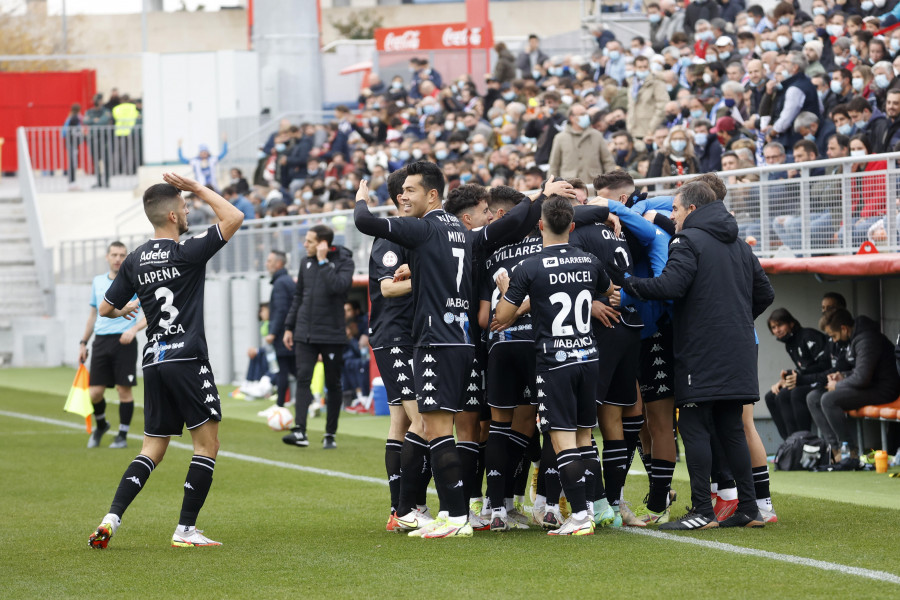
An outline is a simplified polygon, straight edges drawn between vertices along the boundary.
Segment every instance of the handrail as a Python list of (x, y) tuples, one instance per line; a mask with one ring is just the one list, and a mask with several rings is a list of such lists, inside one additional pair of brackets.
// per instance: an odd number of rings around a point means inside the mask
[(42, 222), (37, 210), (37, 193), (33, 170), (31, 164), (28, 146), (28, 141), (24, 127), (17, 127), (18, 175), (30, 241), (32, 248), (37, 275), (46, 314), (51, 315), (54, 311), (53, 302), (54, 286), (52, 261), (44, 242)]

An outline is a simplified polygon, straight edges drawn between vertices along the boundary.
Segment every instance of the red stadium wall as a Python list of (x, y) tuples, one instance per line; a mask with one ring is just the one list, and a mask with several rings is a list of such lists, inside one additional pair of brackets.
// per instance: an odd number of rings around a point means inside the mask
[(90, 107), (92, 99), (96, 92), (96, 70), (83, 70), (74, 72), (0, 72), (0, 137), (5, 139), (0, 168), (1, 172), (15, 172), (17, 168), (16, 128), (21, 126), (28, 127), (61, 127), (67, 118), (71, 105), (76, 102), (82, 105), (82, 113)]

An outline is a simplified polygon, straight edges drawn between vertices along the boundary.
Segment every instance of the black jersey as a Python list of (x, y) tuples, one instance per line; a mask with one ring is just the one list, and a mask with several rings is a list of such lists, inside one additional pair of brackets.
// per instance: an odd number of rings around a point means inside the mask
[(369, 345), (374, 349), (391, 346), (412, 346), (412, 322), (414, 309), (412, 294), (390, 298), (383, 297), (381, 290), (381, 282), (386, 279), (393, 279), (394, 273), (401, 265), (408, 264), (407, 250), (395, 243), (381, 238), (375, 238), (372, 248), (369, 263), (369, 292), (371, 305), (369, 316)]
[(217, 224), (202, 233), (181, 243), (166, 238), (152, 239), (131, 252), (122, 264), (118, 275), (106, 293), (105, 301), (120, 310), (136, 293), (146, 317), (148, 342), (144, 349), (142, 364), (144, 368), (165, 362), (208, 358), (203, 313), (206, 264), (215, 253), (226, 244)]
[[(604, 268), (610, 275), (614, 281), (620, 282), (627, 276), (633, 276), (634, 263), (628, 242), (623, 234), (616, 236), (614, 230), (601, 222), (588, 225), (576, 227), (569, 237), (571, 245), (597, 257)], [(621, 325), (628, 327), (639, 328), (643, 327), (642, 319), (633, 305), (623, 305), (618, 307), (621, 317)], [(610, 300), (604, 297), (599, 300), (608, 305)], [(599, 327), (599, 321), (595, 320), (594, 325)]]
[[(518, 242), (502, 247), (485, 260), (481, 299), (490, 302), (490, 313), (489, 324), (494, 319), (496, 307), (500, 299), (500, 291), (496, 284), (496, 278), (500, 272), (505, 272), (511, 275), (515, 268), (525, 259), (532, 255), (539, 253), (543, 247), (540, 235), (533, 234)], [(534, 342), (531, 312), (519, 316), (513, 325), (501, 332), (488, 332), (487, 339), (489, 350), (496, 344), (506, 342)]]
[(410, 250), (409, 263), (412, 275), (412, 292), (414, 307), (412, 334), (415, 346), (471, 345), (468, 313), (471, 294), (472, 255), (463, 224), (454, 216), (441, 209), (435, 209), (420, 217), (379, 218), (372, 216), (364, 201), (357, 204), (355, 216), (358, 229), (363, 233), (388, 239)]
[(598, 355), (590, 319), (592, 301), (597, 293), (605, 293), (610, 285), (610, 280), (598, 258), (566, 244), (557, 244), (543, 248), (541, 252), (525, 260), (512, 272), (510, 285), (503, 299), (517, 306), (521, 305), (526, 296), (530, 296), (538, 370), (554, 369), (573, 364), (597, 360)]

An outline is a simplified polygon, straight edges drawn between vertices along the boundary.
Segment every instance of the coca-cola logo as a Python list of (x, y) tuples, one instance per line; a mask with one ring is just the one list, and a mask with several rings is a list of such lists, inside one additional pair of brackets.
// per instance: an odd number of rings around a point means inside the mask
[(463, 28), (459, 30), (455, 30), (451, 27), (447, 27), (442, 34), (442, 44), (446, 47), (464, 47), (468, 45), (477, 46), (481, 44), (481, 28), (473, 28), (470, 30)]
[(396, 35), (390, 31), (386, 36), (384, 42), (384, 50), (389, 52), (394, 51), (403, 51), (418, 50), (420, 47), (420, 30), (408, 30)]

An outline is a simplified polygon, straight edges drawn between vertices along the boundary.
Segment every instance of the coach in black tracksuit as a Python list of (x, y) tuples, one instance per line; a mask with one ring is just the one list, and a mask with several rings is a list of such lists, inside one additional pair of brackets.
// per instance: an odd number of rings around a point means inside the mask
[(296, 285), (286, 268), (286, 255), (280, 251), (272, 251), (267, 259), (266, 265), (271, 275), (271, 281), (272, 289), (269, 302), (270, 328), (266, 341), (273, 346), (279, 367), (279, 371), (276, 377), (277, 397), (277, 406), (284, 406), (288, 393), (289, 375), (296, 375), (296, 361), (294, 352), (285, 346), (283, 340), (287, 314), (291, 307), (296, 289)]
[(757, 507), (749, 452), (742, 423), (743, 404), (758, 402), (757, 343), (753, 320), (773, 302), (774, 292), (758, 261), (747, 244), (738, 239), (738, 224), (705, 182), (690, 182), (681, 187), (675, 198), (672, 215), (678, 233), (670, 241), (668, 263), (658, 278), (627, 278), (623, 287), (628, 294), (643, 300), (674, 299), (675, 401), (680, 410), (679, 426), (684, 442), (692, 492), (693, 510), (681, 519), (660, 526), (666, 529), (703, 529), (718, 526), (710, 498), (710, 477), (712, 462), (710, 439), (714, 433), (718, 436), (738, 487), (739, 505), (735, 515), (722, 522), (724, 526), (763, 526)]
[(352, 253), (346, 248), (333, 246), (333, 231), (325, 225), (317, 225), (308, 230), (304, 244), (308, 255), (301, 261), (293, 300), (285, 321), (284, 345), (289, 349), (293, 348), (297, 363), (297, 384), (296, 427), (282, 440), (291, 445), (307, 446), (306, 427), (308, 407), (313, 398), (310, 389), (314, 368), (320, 354), (323, 361), (327, 391), (327, 416), (324, 449), (336, 448), (334, 440), (342, 401), (341, 375), (343, 351), (347, 343), (344, 307), (354, 271)]
[(823, 333), (813, 328), (803, 328), (797, 319), (786, 309), (780, 308), (773, 311), (767, 321), (768, 327), (777, 340), (785, 344), (785, 348), (795, 366), (795, 371), (788, 374), (787, 385), (783, 385), (784, 379), (765, 394), (765, 402), (782, 438), (785, 439), (797, 431), (811, 431), (812, 420), (806, 400), (807, 394), (818, 386), (824, 388), (825, 375), (831, 368), (831, 356), (829, 350), (829, 338)]

